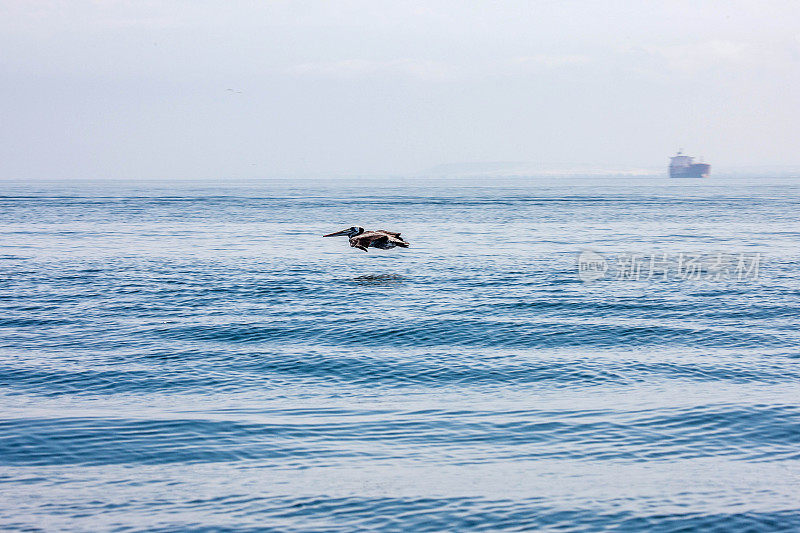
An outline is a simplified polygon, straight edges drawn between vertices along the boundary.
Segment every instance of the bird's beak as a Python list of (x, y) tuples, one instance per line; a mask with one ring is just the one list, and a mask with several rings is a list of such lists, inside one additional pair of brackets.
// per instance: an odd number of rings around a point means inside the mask
[(346, 235), (347, 234), (347, 230), (344, 230), (340, 231), (324, 235), (322, 236), (325, 237), (330, 237), (335, 236)]

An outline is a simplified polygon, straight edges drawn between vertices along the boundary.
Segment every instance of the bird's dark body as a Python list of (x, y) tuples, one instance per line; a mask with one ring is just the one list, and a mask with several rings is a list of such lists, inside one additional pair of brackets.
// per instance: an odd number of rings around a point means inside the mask
[(401, 233), (384, 230), (366, 231), (361, 227), (354, 226), (350, 228), (323, 236), (327, 237), (340, 235), (349, 237), (350, 246), (356, 248), (366, 251), (371, 247), (386, 250), (398, 247), (396, 246), (407, 248), (410, 244), (400, 237)]

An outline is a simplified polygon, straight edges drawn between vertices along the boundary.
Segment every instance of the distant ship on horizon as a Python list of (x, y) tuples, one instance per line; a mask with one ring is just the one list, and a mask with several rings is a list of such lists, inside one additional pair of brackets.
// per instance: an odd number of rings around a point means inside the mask
[(669, 178), (707, 178), (710, 173), (710, 164), (702, 163), (694, 163), (693, 157), (684, 155), (680, 149), (676, 155), (671, 158), (669, 168)]

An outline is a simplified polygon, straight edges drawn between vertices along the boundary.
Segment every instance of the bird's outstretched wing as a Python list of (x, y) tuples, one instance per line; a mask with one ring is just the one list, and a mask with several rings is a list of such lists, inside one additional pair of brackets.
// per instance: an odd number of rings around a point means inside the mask
[(351, 247), (355, 247), (361, 249), (367, 253), (370, 243), (371, 239), (367, 238), (366, 239), (360, 236), (350, 238), (350, 243)]
[(398, 236), (400, 233), (380, 231), (368, 231), (351, 238), (350, 243), (351, 246), (367, 251), (369, 247), (374, 247), (382, 249), (388, 249), (397, 246), (406, 248), (410, 245)]
[(387, 236), (386, 238), (388, 242), (392, 243), (398, 246), (406, 248), (409, 246), (409, 243), (398, 236)]
[(401, 247), (408, 247), (408, 242), (401, 238), (399, 232), (391, 232), (384, 230), (379, 230), (374, 233), (381, 234), (387, 236), (389, 242)]

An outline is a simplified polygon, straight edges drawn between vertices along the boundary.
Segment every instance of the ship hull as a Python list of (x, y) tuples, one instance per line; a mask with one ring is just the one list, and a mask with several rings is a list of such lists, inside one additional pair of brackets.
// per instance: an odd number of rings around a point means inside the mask
[(683, 168), (670, 168), (670, 178), (707, 178), (710, 173), (710, 164), (696, 163)]

